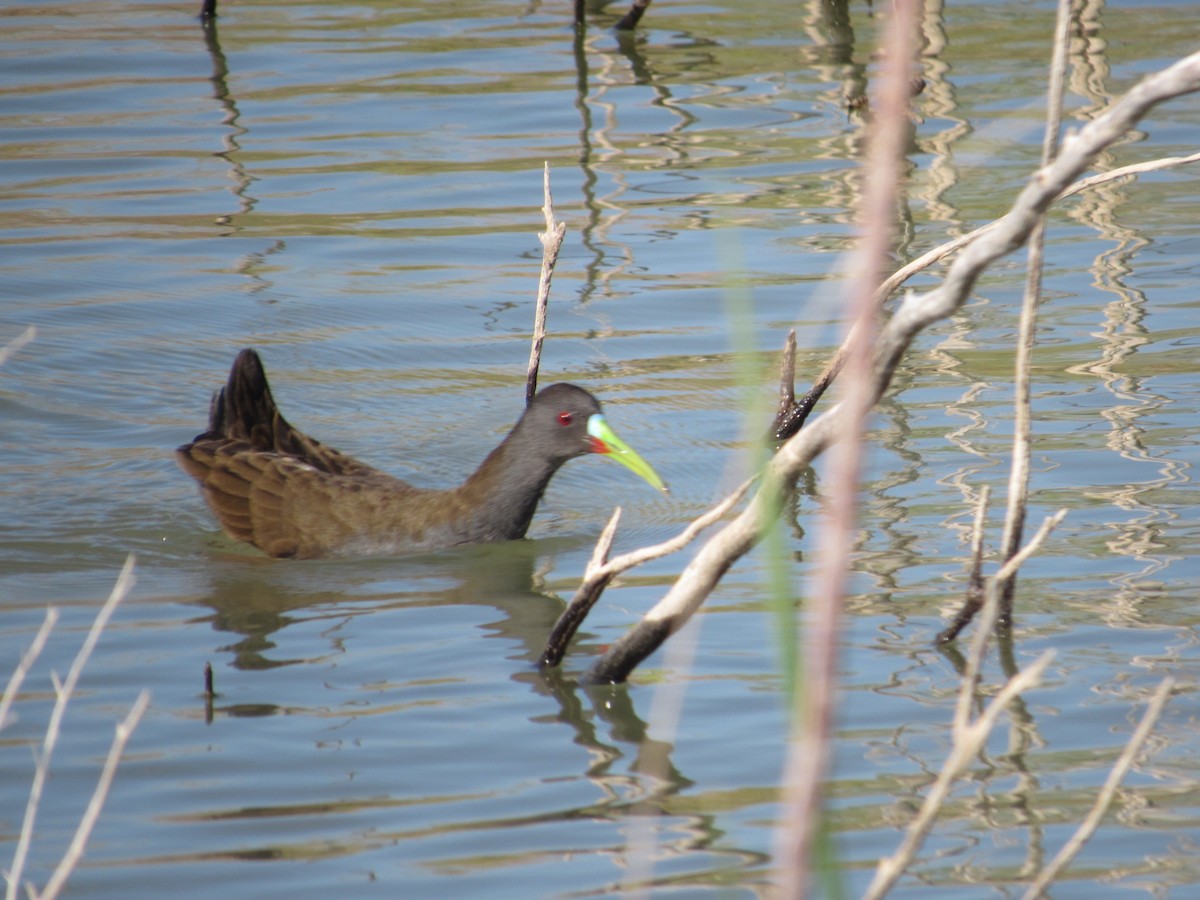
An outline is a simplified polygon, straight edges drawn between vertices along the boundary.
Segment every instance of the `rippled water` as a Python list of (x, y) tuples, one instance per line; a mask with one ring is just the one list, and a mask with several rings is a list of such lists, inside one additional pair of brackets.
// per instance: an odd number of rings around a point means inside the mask
[[(67, 717), (26, 875), (44, 883), (78, 821), (117, 721), (143, 686), (154, 692), (72, 888), (78, 896), (574, 896), (616, 892), (643, 878), (664, 896), (753, 896), (770, 881), (786, 725), (774, 618), (760, 555), (735, 566), (692, 627), (620, 689), (580, 689), (574, 679), (664, 591), (685, 561), (664, 559), (628, 575), (596, 608), (559, 674), (540, 675), (532, 664), (615, 501), (625, 507), (619, 549), (669, 537), (740, 475), (754, 397), (770, 404), (774, 352), (796, 326), (804, 378), (818, 371), (837, 339), (839, 256), (850, 238), (863, 120), (844, 106), (868, 79), (877, 5), (657, 2), (631, 38), (610, 30), (624, 6), (590, 5), (586, 33), (575, 36), (569, 3), (229, 3), (207, 37), (186, 4), (43, 1), (0, 5), (5, 37), (0, 115), (0, 345), (35, 324), (38, 337), (0, 371), (0, 669), (10, 670), (53, 603), (63, 618), (0, 738), (0, 861), (15, 847), (33, 758), (52, 701), (51, 668), (63, 673), (128, 552), (138, 554), (138, 584), (101, 641)], [(900, 894), (950, 897), (1016, 892), (1080, 821), (1157, 682), (1172, 673), (1181, 684), (1144, 760), (1055, 896), (1159, 892), (1200, 881), (1196, 762), (1197, 566), (1197, 174), (1180, 168), (1069, 200), (1052, 217), (1035, 389), (1034, 522), (1061, 505), (1072, 512), (1021, 580), (1015, 662), (1057, 650), (1050, 674), (970, 770)], [(962, 593), (971, 502), (984, 483), (1003, 495), (1011, 421), (1011, 352), (1022, 273), (1014, 258), (982, 280), (968, 309), (921, 340), (876, 419), (858, 570), (843, 654), (844, 684), (830, 812), (844, 883), (856, 895), (898, 838), (947, 751), (957, 672), (929, 643)], [(241, 346), (259, 348), (288, 418), (314, 435), (422, 485), (448, 485), (476, 465), (518, 416), (538, 263), (544, 161), (568, 235), (555, 278), (542, 380), (577, 380), (601, 395), (614, 425), (673, 485), (668, 499), (594, 458), (573, 462), (556, 477), (526, 542), (404, 559), (279, 563), (231, 546), (170, 454), (203, 427), (209, 395)], [(928, 8), (903, 255), (913, 256), (1000, 214), (1038, 156), (1051, 6), (981, 1)], [(1074, 32), (1069, 116), (1085, 120), (1147, 73), (1193, 50), (1200, 11), (1183, 1), (1086, 10)], [(1099, 167), (1195, 151), (1200, 105), (1194, 96), (1163, 105)], [(801, 599), (818, 522), (815, 499), (802, 500), (785, 535)], [(220, 692), (209, 721), (200, 691), (209, 660)]]

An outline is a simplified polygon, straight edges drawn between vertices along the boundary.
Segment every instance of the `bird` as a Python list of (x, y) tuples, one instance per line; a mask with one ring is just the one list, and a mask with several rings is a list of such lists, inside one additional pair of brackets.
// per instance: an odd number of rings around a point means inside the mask
[(567, 460), (589, 453), (601, 453), (627, 467), (661, 492), (668, 490), (653, 468), (617, 436), (605, 420), (599, 401), (585, 389), (570, 383), (553, 384), (537, 393), (507, 436), (460, 486), (446, 490), (419, 488), (303, 434), (286, 421), (276, 406), (259, 353), (249, 347), (237, 354), (225, 386), (213, 395), (207, 430), (175, 451), (180, 467), (199, 483), (202, 495), (227, 535), (275, 558), (311, 558), (402, 554), (523, 538), (550, 479)]

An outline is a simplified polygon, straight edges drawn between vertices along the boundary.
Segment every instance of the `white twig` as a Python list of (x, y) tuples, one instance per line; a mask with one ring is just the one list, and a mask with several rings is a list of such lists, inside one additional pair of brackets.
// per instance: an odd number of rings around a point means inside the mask
[[(914, 275), (928, 268), (982, 237), (997, 226), (999, 220), (995, 220), (934, 248), (897, 270), (882, 283), (875, 297), (879, 303), (885, 300)], [(1186, 156), (1178, 157), (1166, 157), (1117, 168), (1078, 180), (1065, 189), (1055, 198), (1055, 202), (1068, 198), (1089, 189), (1117, 180), (1164, 169), (1200, 162), (1200, 152)]]
[(46, 616), (33, 641), (22, 656), (13, 672), (0, 700), (0, 731), (7, 725), (9, 711), (30, 668), (42, 650), (59, 617), (57, 609), (51, 607), (46, 610)]
[[(906, 831), (905, 837), (895, 854), (880, 860), (873, 880), (864, 895), (867, 900), (882, 897), (895, 883), (913, 859), (950, 793), (953, 784), (983, 747), (1001, 713), (1019, 694), (1039, 684), (1042, 674), (1053, 658), (1053, 651), (1047, 651), (1025, 670), (1012, 677), (973, 723), (954, 735), (952, 747), (947, 759), (929, 791), (916, 817)], [(993, 598), (988, 605), (994, 605), (994, 591)]]
[(949, 794), (952, 785), (983, 747), (1001, 712), (1016, 696), (1039, 683), (1041, 674), (1054, 656), (1052, 651), (1046, 653), (1028, 669), (1013, 676), (974, 722), (970, 721), (969, 711), (986, 645), (999, 611), (1000, 575), (1011, 567), (1015, 569), (1039, 548), (1052, 529), (1062, 520), (1067, 510), (1061, 510), (1045, 520), (1033, 538), (988, 582), (981, 617), (973, 636), (966, 667), (962, 675), (952, 727), (952, 748), (919, 812), (907, 829), (901, 845), (893, 855), (880, 860), (873, 880), (864, 897), (879, 898), (892, 887), (915, 857)]
[[(1009, 481), (1000, 553), (1002, 560), (1015, 554), (1022, 540), (1027, 511), (1031, 451), (1032, 411), (1031, 362), (1035, 343), (1044, 263), (1045, 218), (1040, 216), (1029, 237), (1026, 278), (1018, 329), (1014, 367), (1014, 419)], [(1042, 165), (1047, 166), (1056, 156), (1061, 122), (1072, 0), (1058, 0), (1051, 67), (1047, 95), (1047, 119), (1042, 150)], [(1001, 620), (1011, 622), (1016, 569), (1009, 577), (999, 580)]]
[(142, 690), (124, 720), (116, 725), (114, 738), (96, 787), (69, 847), (42, 892), (30, 892), (36, 900), (52, 900), (58, 896), (82, 855), (108, 795), (119, 762), (129, 738), (137, 726), (150, 701), (150, 691)]
[(1094, 805), (1077, 830), (1050, 863), (1041, 871), (1022, 899), (1031, 900), (1044, 896), (1047, 887), (1074, 858), (1093, 834), (1111, 803), (1121, 782), (1125, 777), (1162, 712), (1174, 685), (1174, 680), (1169, 677), (1164, 679), (1156, 691), (1139, 724), (1107, 778)]
[(0, 348), (0, 365), (3, 365), (13, 355), (33, 340), (36, 336), (36, 326), (29, 326), (24, 332), (5, 346)]
[(527, 369), (526, 402), (531, 402), (536, 392), (541, 353), (546, 332), (547, 309), (550, 287), (557, 258), (561, 249), (567, 225), (556, 220), (550, 188), (550, 171), (548, 161), (544, 165), (544, 204), (542, 208), (547, 230), (538, 235), (543, 248), (543, 253), (535, 311), (535, 317), (530, 356)]
[[(1088, 167), (1097, 154), (1120, 138), (1158, 103), (1200, 89), (1200, 55), (1199, 51), (1141, 81), (1111, 107), (1068, 139), (1055, 162), (1036, 171), (1007, 214), (954, 259), (941, 284), (927, 293), (908, 293), (877, 338), (871, 400), (878, 401), (912, 341), (927, 326), (955, 313), (965, 301), (978, 278), (992, 262), (1020, 247), (1046, 208)], [(828, 444), (847, 412), (841, 402), (792, 436), (767, 464), (759, 490), (737, 517), (707, 540), (664, 597), (645, 616), (641, 623), (613, 644), (591, 670), (590, 679), (602, 682), (620, 681), (658, 645), (644, 640), (645, 631), (676, 632), (703, 602), (732, 564), (756, 544), (780, 499), (787, 496), (799, 474)]]
[(101, 608), (69, 670), (66, 680), (60, 684), (56, 683), (56, 699), (46, 730), (41, 752), (38, 757), (29, 793), (24, 820), (11, 868), (7, 876), (6, 900), (15, 900), (26, 862), (36, 820), (38, 808), (54, 749), (60, 734), (62, 720), (69, 700), (75, 688), (83, 668), (116, 607), (128, 593), (134, 581), (133, 571), (136, 558), (130, 553), (108, 598)]

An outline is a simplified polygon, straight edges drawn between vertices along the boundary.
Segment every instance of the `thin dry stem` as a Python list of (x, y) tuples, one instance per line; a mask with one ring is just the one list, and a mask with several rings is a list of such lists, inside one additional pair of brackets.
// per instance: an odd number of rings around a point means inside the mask
[(82, 856), (93, 829), (106, 800), (127, 742), (140, 721), (150, 701), (150, 691), (142, 690), (124, 720), (116, 725), (114, 738), (94, 792), (69, 847), (45, 886), (41, 892), (31, 891), (31, 895), (39, 900), (52, 900), (59, 895)]
[[(1013, 676), (974, 722), (954, 733), (952, 748), (945, 762), (896, 853), (880, 860), (873, 880), (863, 897), (870, 900), (884, 896), (911, 863), (950, 794), (953, 784), (982, 749), (1002, 712), (1018, 695), (1040, 683), (1041, 677), (1054, 655), (1053, 651), (1047, 651), (1025, 670)], [(995, 606), (994, 593), (993, 599), (985, 606)]]
[(548, 161), (544, 165), (544, 204), (542, 208), (547, 230), (539, 234), (539, 240), (544, 248), (540, 273), (530, 356), (527, 369), (526, 404), (530, 403), (536, 393), (541, 353), (546, 333), (547, 310), (550, 287), (555, 265), (564, 239), (566, 224), (555, 219), (550, 184), (550, 171)]
[(611, 560), (607, 558), (620, 514), (620, 507), (615, 511), (597, 543), (580, 585), (566, 608), (560, 616), (547, 640), (539, 660), (541, 666), (552, 667), (560, 664), (568, 645), (605, 587), (620, 573), (649, 561), (681, 550), (693, 541), (702, 531), (718, 521), (744, 496), (753, 482), (747, 480), (713, 507), (695, 519), (679, 534), (666, 541), (625, 553)]
[(101, 608), (70, 668), (66, 680), (59, 683), (56, 675), (52, 674), (57, 695), (34, 771), (22, 827), (11, 869), (7, 875), (6, 900), (15, 900), (26, 862), (42, 793), (49, 771), (50, 762), (61, 731), (61, 724), (69, 700), (73, 693), (83, 669), (103, 630), (118, 605), (132, 587), (135, 558), (130, 553), (108, 598)]
[(23, 654), (13, 672), (0, 700), (0, 731), (8, 724), (9, 711), (29, 670), (40, 654), (59, 617), (57, 609), (51, 607), (46, 610), (46, 616), (28, 649)]
[[(1021, 542), (1026, 516), (1029, 481), (1031, 420), (1031, 362), (1035, 342), (1044, 260), (1044, 218), (1039, 218), (1029, 238), (1025, 289), (1020, 316), (1014, 370), (1014, 432), (1005, 520), (1001, 541), (1001, 559), (1007, 559), (1016, 553)], [(1058, 136), (1061, 126), (1064, 86), (1072, 0), (1059, 0), (1047, 99), (1047, 118), (1042, 151), (1042, 166), (1047, 166), (1057, 154)], [(1016, 571), (1011, 576), (1001, 580), (1000, 622), (1006, 626), (1011, 624)]]
[(24, 332), (10, 342), (5, 346), (0, 348), (0, 365), (6, 363), (8, 359), (33, 340), (36, 336), (36, 326), (29, 326)]
[(964, 627), (972, 620), (982, 606), (983, 600), (984, 582), (982, 571), (985, 515), (990, 496), (990, 487), (985, 485), (981, 490), (977, 505), (972, 534), (972, 564), (963, 604), (951, 623), (936, 636), (935, 643), (942, 644), (955, 640)]
[(1174, 685), (1174, 679), (1167, 677), (1158, 687), (1140, 722), (1108, 776), (1094, 805), (1077, 830), (1050, 863), (1041, 871), (1024, 896), (1023, 900), (1034, 900), (1045, 895), (1045, 890), (1074, 858), (1093, 834), (1111, 803), (1121, 782), (1131, 767), (1154, 726), (1160, 717)]
[[(1053, 652), (1047, 652), (1030, 668), (1013, 676), (974, 722), (970, 721), (970, 710), (989, 637), (999, 613), (999, 574), (988, 582), (979, 626), (974, 633), (965, 668), (961, 678), (952, 725), (952, 748), (918, 814), (909, 826), (897, 852), (881, 860), (865, 898), (879, 898), (889, 890), (915, 857), (949, 794), (952, 785), (983, 747), (1001, 711), (1021, 693), (1039, 682), (1041, 674), (1052, 658)], [(1018, 566), (1037, 550), (1051, 531), (1062, 519), (1066, 511), (1062, 510), (1045, 520), (1035, 535), (1002, 569)]]
[[(876, 294), (876, 300), (881, 304), (912, 277), (976, 241), (997, 227), (999, 220), (995, 220), (934, 248), (897, 270), (884, 280)], [(1078, 180), (1065, 189), (1055, 198), (1055, 203), (1082, 192), (1117, 180), (1164, 169), (1200, 162), (1200, 152), (1186, 156), (1178, 157), (1166, 157), (1121, 167)]]
[[(1200, 89), (1200, 53), (1195, 53), (1146, 78), (1066, 142), (1056, 161), (1035, 173), (1005, 216), (954, 259), (941, 285), (925, 293), (908, 293), (878, 337), (872, 388), (872, 403), (882, 396), (909, 345), (924, 328), (955, 313), (962, 306), (978, 278), (992, 262), (1020, 247), (1045, 209), (1072, 183), (1101, 151), (1119, 139), (1158, 103)], [(845, 410), (840, 402), (787, 441), (767, 464), (761, 486), (741, 513), (706, 541), (665, 596), (593, 666), (588, 679), (597, 682), (623, 681), (642, 659), (662, 643), (644, 640), (647, 633), (666, 635), (676, 632), (702, 603), (731, 565), (758, 542), (767, 523), (790, 497), (798, 474), (828, 445)]]

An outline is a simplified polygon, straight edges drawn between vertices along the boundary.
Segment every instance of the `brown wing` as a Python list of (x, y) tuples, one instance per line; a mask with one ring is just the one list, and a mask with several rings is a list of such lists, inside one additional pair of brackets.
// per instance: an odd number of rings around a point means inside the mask
[(206, 501), (230, 537), (250, 543), (271, 556), (317, 556), (336, 552), (340, 544), (354, 539), (360, 525), (342, 513), (347, 494), (384, 493), (394, 502), (409, 492), (418, 493), (412, 486), (315, 440), (292, 427), (276, 408), (260, 359), (253, 349), (240, 352), (232, 367), (227, 385), (213, 397), (208, 431), (175, 451), (181, 467), (199, 483)]

